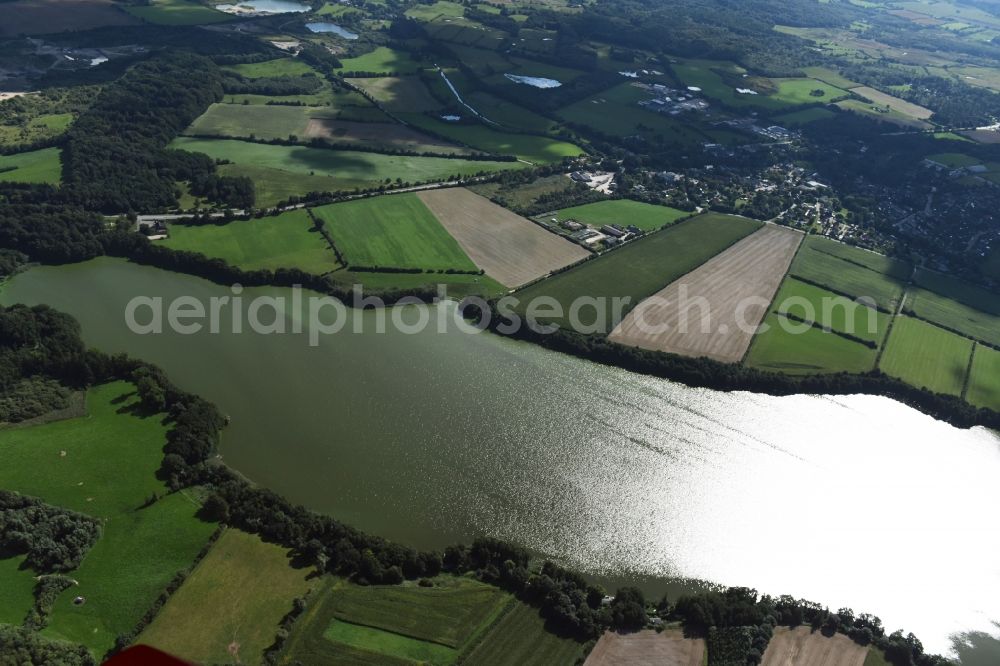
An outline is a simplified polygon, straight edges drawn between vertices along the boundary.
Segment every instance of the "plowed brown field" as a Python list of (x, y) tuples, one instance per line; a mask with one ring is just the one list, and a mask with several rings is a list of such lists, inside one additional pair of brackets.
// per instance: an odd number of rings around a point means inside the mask
[(508, 287), (517, 287), (589, 256), (585, 249), (550, 232), (481, 196), (463, 188), (446, 188), (419, 192), (418, 196), (458, 243), (475, 264), (493, 278)]
[(801, 626), (794, 629), (783, 627), (776, 628), (763, 657), (762, 666), (863, 666), (869, 648), (860, 646), (843, 634), (837, 634), (830, 638), (823, 636), (819, 631), (813, 632), (808, 627)]
[(705, 645), (702, 639), (686, 639), (678, 630), (668, 630), (660, 633), (650, 630), (645, 630), (630, 634), (605, 633), (588, 656), (584, 666), (697, 666), (701, 666)]
[(767, 225), (640, 303), (611, 333), (610, 339), (621, 344), (697, 357), (704, 356), (726, 362), (737, 362), (743, 357), (753, 336), (788, 268), (803, 237), (800, 232), (774, 225)]

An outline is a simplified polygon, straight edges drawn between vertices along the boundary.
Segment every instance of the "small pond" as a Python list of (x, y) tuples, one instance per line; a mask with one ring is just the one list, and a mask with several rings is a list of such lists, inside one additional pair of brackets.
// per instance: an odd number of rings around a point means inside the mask
[(336, 24), (328, 22), (310, 22), (305, 25), (309, 30), (315, 33), (333, 33), (345, 39), (352, 40), (358, 39), (359, 35), (348, 30)]
[(505, 77), (514, 82), (527, 85), (538, 88), (545, 89), (560, 87), (562, 84), (557, 80), (549, 78), (528, 76), (516, 75), (506, 73)]

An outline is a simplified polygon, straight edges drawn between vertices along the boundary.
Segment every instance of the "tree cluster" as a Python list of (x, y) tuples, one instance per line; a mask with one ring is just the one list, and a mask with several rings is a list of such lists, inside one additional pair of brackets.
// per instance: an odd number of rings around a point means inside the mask
[(0, 489), (0, 548), (6, 552), (25, 555), (25, 565), (40, 573), (50, 573), (70, 571), (76, 568), (100, 535), (100, 523), (97, 519), (64, 509), (45, 504), (41, 500)]

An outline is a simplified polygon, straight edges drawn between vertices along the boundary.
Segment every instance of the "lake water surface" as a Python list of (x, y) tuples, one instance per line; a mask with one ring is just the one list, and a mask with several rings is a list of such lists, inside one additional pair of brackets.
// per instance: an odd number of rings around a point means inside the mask
[(309, 11), (310, 5), (290, 0), (241, 0), (233, 4), (216, 6), (216, 8), (225, 11), (231, 11), (235, 6), (248, 7), (257, 12), (264, 14), (295, 13), (299, 13)]
[(307, 29), (315, 33), (330, 33), (335, 34), (347, 40), (355, 40), (359, 38), (359, 35), (348, 30), (336, 24), (328, 22), (311, 22), (306, 24)]
[[(947, 652), (952, 634), (974, 630), (996, 635), (1000, 609), (1000, 536), (995, 513), (1000, 501), (1000, 438), (985, 429), (958, 430), (889, 399), (876, 397), (768, 396), (699, 390), (602, 366), (487, 334), (340, 333), (311, 348), (303, 336), (242, 334), (138, 336), (126, 328), (123, 312), (133, 295), (208, 299), (231, 291), (199, 279), (105, 258), (83, 264), (35, 268), (8, 281), (0, 294), (3, 303), (47, 303), (79, 318), (87, 343), (109, 352), (124, 351), (162, 366), (177, 384), (212, 400), (233, 419), (221, 446), (225, 460), (253, 480), (365, 530), (422, 547), (436, 547), (486, 534), (515, 540), (594, 574), (643, 580), (686, 578), (784, 593), (879, 615), (891, 630), (902, 627), (917, 634), (929, 650)], [(1000, 663), (987, 636), (966, 663)], [(289, 294), (285, 289), (247, 289), (242, 296)], [(377, 313), (359, 315), (370, 330)], [(432, 312), (448, 313), (453, 306), (444, 303)]]

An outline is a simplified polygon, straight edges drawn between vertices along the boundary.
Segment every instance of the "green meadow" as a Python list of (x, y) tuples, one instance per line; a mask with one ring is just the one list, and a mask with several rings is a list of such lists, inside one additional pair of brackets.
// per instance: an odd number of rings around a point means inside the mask
[(607, 224), (617, 224), (623, 226), (633, 225), (645, 231), (652, 231), (673, 223), (692, 214), (672, 208), (624, 199), (619, 200), (610, 200), (561, 209), (555, 212), (555, 216), (561, 221), (572, 219), (591, 225), (599, 226)]
[(60, 159), (60, 149), (53, 147), (33, 151), (8, 155), (0, 155), (0, 181), (7, 182), (42, 183), (60, 185), (62, 167)]
[(582, 148), (570, 143), (547, 137), (525, 134), (509, 133), (489, 128), (483, 124), (462, 124), (445, 122), (432, 117), (420, 114), (400, 114), (403, 119), (413, 125), (432, 133), (488, 153), (503, 155), (514, 155), (520, 159), (535, 163), (545, 164), (559, 162), (564, 158), (579, 156), (585, 152)]
[[(865, 297), (873, 300), (880, 309), (891, 312), (895, 308), (902, 293), (905, 281), (896, 265), (882, 265), (882, 270), (876, 269), (886, 258), (811, 236), (802, 245), (790, 270), (791, 275), (823, 286), (833, 291), (856, 298)], [(835, 248), (831, 245), (841, 245)]]
[[(332, 189), (350, 189), (376, 185), (387, 180), (394, 181), (398, 178), (409, 183), (446, 180), (452, 176), (468, 176), (524, 167), (517, 162), (483, 161), (443, 158), (406, 156), (295, 146), (271, 145), (232, 140), (200, 139), (182, 137), (173, 141), (169, 147), (204, 153), (215, 159), (227, 160), (241, 167), (242, 173), (251, 177), (258, 186), (258, 192), (268, 187), (268, 179), (273, 177), (269, 170), (285, 171), (292, 175), (293, 184), (304, 175), (333, 177), (330, 181), (321, 181)], [(306, 180), (302, 180), (303, 188), (310, 183)], [(230, 168), (229, 173), (240, 173)]]
[(281, 139), (288, 139), (291, 134), (306, 140), (302, 137), (311, 116), (333, 116), (329, 109), (300, 106), (223, 104), (212, 105), (185, 130), (185, 134), (193, 136), (224, 136), (236, 138)]
[(629, 298), (625, 313), (646, 298), (759, 228), (761, 223), (744, 218), (714, 213), (707, 213), (640, 239), (517, 292), (522, 304), (541, 296), (550, 296), (561, 304), (564, 317), (539, 317), (539, 319), (559, 325), (567, 325), (569, 305), (580, 296), (603, 298)]
[(963, 390), (973, 345), (972, 341), (920, 320), (901, 315), (896, 317), (880, 363), (881, 369), (886, 373), (917, 387), (925, 387), (931, 391), (959, 396)]
[(326, 223), (326, 227), (348, 264), (353, 266), (378, 267), (416, 268), (427, 270), (456, 269), (466, 271), (478, 271), (476, 266), (415, 194), (397, 194), (363, 199), (314, 208), (312, 212)]
[(527, 605), (518, 603), (498, 621), (477, 647), (467, 654), (466, 663), (482, 666), (571, 666), (579, 662), (583, 653), (583, 646), (575, 641), (557, 636), (545, 630), (545, 623), (536, 610)]
[(828, 328), (834, 331), (850, 334), (881, 345), (889, 326), (891, 315), (863, 305), (855, 301), (818, 287), (789, 277), (783, 284), (774, 300), (773, 310), (781, 314), (787, 314), (819, 324), (822, 328)]
[(0, 559), (0, 624), (7, 624), (20, 625), (34, 605), (35, 573), (29, 569), (21, 568), (25, 558), (23, 556), (11, 557), (3, 555)]
[[(6, 462), (0, 469), (0, 487), (41, 498), (46, 502), (102, 519), (103, 535), (71, 576), (80, 583), (58, 597), (45, 635), (83, 644), (101, 656), (120, 634), (130, 632), (174, 575), (189, 566), (215, 527), (194, 517), (200, 505), (183, 493), (168, 494), (165, 485), (154, 476), (161, 463), (166, 430), (162, 415), (145, 416), (138, 412), (133, 386), (122, 381), (92, 388), (87, 396), (88, 416), (0, 432), (0, 457)], [(140, 509), (153, 493), (163, 496), (151, 505)], [(71, 602), (75, 596), (83, 596), (87, 602), (78, 606)]]
[(158, 242), (172, 249), (199, 252), (209, 257), (218, 258), (245, 270), (296, 268), (306, 272), (320, 274), (328, 272), (338, 267), (334, 254), (321, 234), (313, 228), (313, 224), (306, 210), (298, 209), (272, 216), (233, 221), (226, 224), (209, 224), (193, 226), (170, 225), (170, 238)]
[(974, 405), (1000, 411), (1000, 351), (981, 345), (977, 345), (968, 384), (967, 401)]
[(620, 137), (636, 134), (653, 135), (688, 146), (693, 146), (704, 142), (707, 138), (702, 133), (678, 120), (640, 107), (637, 102), (650, 98), (648, 93), (625, 82), (611, 88), (559, 109), (557, 114), (566, 121), (588, 127), (606, 135)]
[(404, 74), (412, 74), (417, 72), (421, 67), (420, 63), (413, 59), (409, 53), (380, 45), (370, 52), (354, 58), (346, 58), (341, 60), (342, 66), (339, 71), (346, 72), (366, 72)]
[(792, 321), (772, 312), (764, 319), (762, 331), (755, 336), (746, 360), (747, 366), (790, 374), (808, 374), (841, 372), (862, 373), (873, 369), (877, 354), (876, 350), (838, 335)]
[[(155, 647), (194, 663), (230, 663), (235, 659), (240, 663), (260, 663), (265, 649), (272, 643), (281, 618), (291, 610), (294, 598), (303, 596), (310, 587), (307, 577), (312, 569), (294, 568), (290, 565), (290, 554), (285, 548), (261, 541), (260, 537), (229, 528), (219, 539), (177, 592), (173, 594), (154, 620), (138, 637), (137, 642)], [(229, 650), (236, 645), (236, 655)]]
[(476, 91), (463, 96), (470, 105), (479, 110), (491, 120), (504, 126), (530, 132), (548, 132), (556, 126), (556, 122), (523, 107), (485, 92)]
[[(334, 619), (323, 633), (324, 638), (335, 645), (341, 645), (383, 657), (405, 660), (410, 663), (437, 666), (445, 666), (452, 663), (457, 656), (454, 650), (442, 645), (370, 627)], [(346, 663), (338, 659), (336, 663)]]
[(125, 7), (126, 11), (139, 18), (154, 24), (175, 26), (208, 24), (234, 20), (235, 17), (191, 0), (151, 0), (149, 5), (130, 5)]
[(917, 271), (915, 279), (920, 288), (908, 291), (907, 308), (920, 317), (972, 337), (994, 345), (1000, 345), (1000, 295), (954, 277), (922, 269)]

